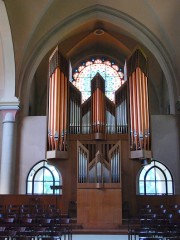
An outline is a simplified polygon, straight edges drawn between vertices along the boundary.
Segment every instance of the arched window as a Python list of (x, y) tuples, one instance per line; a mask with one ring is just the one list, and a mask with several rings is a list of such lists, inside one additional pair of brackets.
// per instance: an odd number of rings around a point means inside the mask
[(27, 180), (27, 194), (62, 194), (62, 179), (61, 175), (55, 167), (51, 165), (48, 165), (47, 161), (43, 160), (33, 166), (28, 175)]
[(105, 60), (104, 58), (92, 58), (91, 60), (87, 61), (80, 66), (76, 69), (74, 70), (72, 83), (75, 87), (81, 91), (82, 95), (82, 102), (83, 102), (89, 98), (91, 94), (91, 81), (96, 74), (98, 73), (102, 76), (105, 81), (105, 93), (108, 98), (112, 101), (114, 101), (114, 94), (117, 89), (124, 83), (124, 75), (120, 67), (113, 62), (109, 60)]
[(141, 171), (139, 177), (138, 181), (139, 187), (139, 194), (142, 195), (164, 195), (162, 194), (170, 195), (174, 194), (173, 183), (172, 175), (165, 165), (157, 161), (153, 161), (149, 164), (144, 166)]

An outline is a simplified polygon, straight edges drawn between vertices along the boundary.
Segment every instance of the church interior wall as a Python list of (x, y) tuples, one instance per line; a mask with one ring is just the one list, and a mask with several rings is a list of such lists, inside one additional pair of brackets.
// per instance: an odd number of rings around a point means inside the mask
[(23, 119), (17, 119), (19, 120), (18, 129), (18, 133), (17, 154), (17, 158), (19, 161), (16, 165), (17, 167), (16, 172), (17, 172), (16, 176), (19, 187), (18, 193), (21, 194), (25, 194), (26, 192), (26, 179), (29, 172), (33, 165), (40, 161), (45, 159), (46, 147), (46, 136), (47, 132), (46, 128), (47, 124), (47, 118), (44, 116), (37, 116), (35, 117), (29, 116), (25, 117), (21, 118)]
[(175, 189), (175, 194), (180, 194), (180, 177), (179, 173), (180, 163), (179, 158), (180, 160), (179, 139), (179, 118), (178, 116), (170, 115), (153, 115), (151, 116), (152, 136), (152, 146), (153, 158), (165, 164), (169, 169), (172, 174), (174, 179)]

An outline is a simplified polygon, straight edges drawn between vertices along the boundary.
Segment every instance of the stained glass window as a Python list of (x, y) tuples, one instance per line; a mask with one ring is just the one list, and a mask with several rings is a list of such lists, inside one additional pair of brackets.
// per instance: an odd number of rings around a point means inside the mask
[(143, 168), (140, 173), (139, 178), (139, 194), (142, 195), (160, 195), (165, 194), (169, 195), (173, 194), (173, 182), (172, 177), (170, 172), (165, 165), (164, 165), (157, 161), (152, 161), (151, 163), (143, 167)]
[(82, 102), (86, 101), (91, 95), (91, 81), (96, 74), (97, 73), (98, 73), (104, 78), (105, 82), (105, 93), (108, 98), (112, 101), (114, 101), (114, 94), (117, 89), (124, 83), (124, 75), (122, 71), (119, 66), (108, 60), (102, 60), (99, 58), (95, 59), (93, 59), (84, 63), (76, 69), (75, 70), (73, 76), (72, 82), (74, 86), (80, 90), (82, 94)]

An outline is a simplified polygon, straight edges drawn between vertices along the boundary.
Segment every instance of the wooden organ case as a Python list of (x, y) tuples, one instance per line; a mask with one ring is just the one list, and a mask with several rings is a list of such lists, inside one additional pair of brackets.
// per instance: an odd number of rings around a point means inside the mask
[(62, 161), (64, 181), (63, 187), (66, 193), (64, 202), (72, 200), (77, 201), (77, 223), (86, 228), (117, 228), (122, 224), (123, 198), (122, 192), (124, 191), (128, 197), (128, 191), (125, 184), (122, 180), (122, 171), (127, 172), (130, 165), (128, 162), (130, 158), (143, 158), (151, 155), (150, 149), (149, 118), (147, 87), (146, 64), (146, 60), (138, 49), (127, 62), (128, 80), (115, 91), (115, 97), (113, 102), (105, 95), (105, 80), (98, 72), (91, 81), (91, 95), (87, 100), (82, 103), (82, 93), (68, 80), (68, 62), (62, 57), (57, 47), (50, 60), (49, 95), (48, 137), (48, 144), (47, 159), (61, 160), (66, 159)]
[[(126, 98), (126, 94), (121, 94), (117, 91), (116, 96), (117, 104), (109, 100), (105, 95), (105, 81), (98, 72), (95, 77), (91, 81), (91, 96), (82, 106), (82, 119), (89, 117), (87, 129), (85, 130), (85, 126), (83, 123), (83, 131), (90, 133), (86, 139), (79, 140), (77, 146), (77, 177), (77, 220), (79, 224), (81, 224), (87, 228), (116, 228), (122, 224), (122, 202), (121, 179), (121, 142), (118, 138), (117, 130), (115, 124), (115, 112), (118, 112), (120, 107), (124, 114), (123, 119), (127, 116), (125, 103), (124, 105), (124, 109), (122, 109), (122, 95)], [(118, 121), (119, 132), (121, 128), (127, 128), (127, 118), (121, 125)]]

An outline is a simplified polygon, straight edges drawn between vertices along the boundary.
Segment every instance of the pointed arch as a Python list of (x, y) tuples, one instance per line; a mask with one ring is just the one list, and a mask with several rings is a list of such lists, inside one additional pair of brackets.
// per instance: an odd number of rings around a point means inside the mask
[(1, 108), (8, 105), (12, 106), (16, 106), (20, 105), (18, 100), (15, 96), (15, 67), (14, 52), (12, 38), (11, 31), (8, 18), (7, 12), (5, 6), (4, 1), (0, 1), (0, 57), (1, 61), (0, 74), (0, 106)]
[(171, 173), (167, 167), (163, 164), (158, 161), (152, 161), (150, 164), (146, 165), (142, 168), (138, 177), (138, 194), (143, 195), (173, 195), (174, 193), (173, 178)]
[(62, 194), (62, 177), (59, 171), (53, 166), (48, 164), (46, 160), (43, 160), (39, 162), (32, 167), (28, 174), (26, 184), (26, 193), (29, 194), (54, 194), (54, 195), (58, 194)]
[[(76, 13), (59, 23), (53, 28), (43, 36), (33, 49), (31, 53), (26, 53), (29, 54), (24, 65), (23, 71), (20, 75), (19, 96), (21, 97), (22, 103), (25, 106), (23, 110), (27, 113), (29, 107), (24, 103), (28, 102), (29, 96), (28, 88), (29, 90), (36, 70), (39, 64), (47, 53), (51, 49), (59, 42), (63, 40), (72, 32), (80, 26), (83, 21), (83, 23), (92, 21), (95, 19), (101, 21), (106, 21), (112, 23), (118, 29), (123, 33), (131, 34), (132, 38), (135, 38), (152, 52), (159, 63), (163, 71), (168, 85), (170, 102), (170, 112), (171, 114), (175, 113), (175, 101), (177, 100), (178, 92), (178, 88), (177, 81), (175, 75), (175, 70), (173, 67), (173, 61), (167, 51), (163, 45), (155, 35), (143, 25), (131, 17), (126, 14), (115, 9), (109, 8), (98, 4), (82, 10)], [(25, 78), (28, 81), (24, 81)]]

